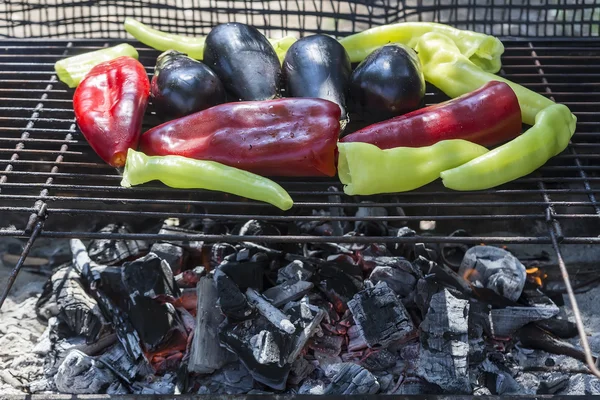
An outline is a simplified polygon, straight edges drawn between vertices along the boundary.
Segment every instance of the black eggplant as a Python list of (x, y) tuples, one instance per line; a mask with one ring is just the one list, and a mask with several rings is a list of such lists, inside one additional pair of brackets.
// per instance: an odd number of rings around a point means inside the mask
[(279, 97), (281, 74), (281, 65), (276, 53), (269, 41), (254, 27), (239, 23), (226, 23), (214, 27), (206, 38), (203, 58), (204, 62), (212, 68), (222, 81), (226, 89), (232, 97), (243, 101), (256, 100), (265, 100)]
[(420, 62), (415, 52), (407, 46), (395, 44), (388, 44), (371, 53), (364, 61), (360, 63), (351, 76), (350, 94), (354, 111), (360, 113), (368, 122), (381, 121), (416, 110), (424, 105), (425, 87), (425, 82)]
[(335, 39), (327, 35), (317, 34), (300, 39), (289, 48), (283, 62), (283, 73), (286, 86), (286, 94), (292, 97), (309, 97), (325, 99), (337, 103), (342, 110), (342, 119), (346, 120), (346, 101), (349, 83), (352, 70), (350, 58), (344, 47)]
[(170, 50), (161, 54), (157, 59), (154, 75), (151, 82), (151, 96), (154, 107), (158, 115), (164, 119), (172, 119), (182, 117), (205, 109), (221, 103), (225, 102), (225, 90), (218, 76), (206, 65), (174, 50)]

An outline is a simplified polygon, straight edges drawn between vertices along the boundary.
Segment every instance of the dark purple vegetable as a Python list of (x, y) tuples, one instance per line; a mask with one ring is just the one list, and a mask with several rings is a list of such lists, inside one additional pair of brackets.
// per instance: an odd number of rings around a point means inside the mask
[(151, 82), (151, 96), (157, 114), (165, 119), (172, 119), (185, 116), (225, 102), (225, 90), (218, 76), (206, 65), (174, 50), (170, 50), (163, 53), (158, 57), (153, 78)]
[(287, 51), (283, 64), (283, 72), (286, 85), (286, 92), (292, 97), (306, 97), (326, 99), (339, 105), (342, 111), (342, 119), (346, 119), (346, 100), (349, 82), (352, 71), (350, 59), (344, 47), (335, 39), (326, 35), (318, 34), (303, 38), (294, 43)]
[(212, 29), (206, 39), (205, 44), (203, 61), (218, 75), (229, 94), (236, 99), (244, 101), (273, 99), (279, 96), (281, 73), (281, 65), (276, 53), (269, 41), (254, 27), (239, 23), (227, 23), (219, 25)]
[(424, 105), (425, 82), (420, 63), (415, 52), (407, 46), (396, 44), (386, 45), (371, 53), (355, 70), (351, 78), (350, 88), (352, 101), (355, 111), (362, 114), (367, 121), (381, 121), (416, 110)]

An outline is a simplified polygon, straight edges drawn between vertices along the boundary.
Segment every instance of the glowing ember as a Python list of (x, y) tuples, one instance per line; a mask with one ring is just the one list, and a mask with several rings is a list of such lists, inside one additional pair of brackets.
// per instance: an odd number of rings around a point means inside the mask
[(537, 267), (527, 268), (526, 271), (528, 280), (535, 283), (542, 288), (543, 284), (543, 280), (548, 277), (546, 273), (545, 273)]

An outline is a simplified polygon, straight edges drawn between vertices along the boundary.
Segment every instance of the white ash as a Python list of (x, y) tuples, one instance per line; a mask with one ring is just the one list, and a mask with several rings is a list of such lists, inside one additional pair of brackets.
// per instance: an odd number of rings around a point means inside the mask
[(77, 350), (72, 350), (64, 360), (58, 369), (55, 379), (56, 387), (61, 393), (78, 394), (90, 394), (105, 393), (108, 388), (116, 378), (112, 372), (102, 364), (97, 362), (92, 358)]

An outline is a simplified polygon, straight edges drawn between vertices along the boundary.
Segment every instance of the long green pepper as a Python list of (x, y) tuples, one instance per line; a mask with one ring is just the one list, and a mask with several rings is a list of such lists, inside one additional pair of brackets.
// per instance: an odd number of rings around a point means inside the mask
[(289, 210), (293, 205), (293, 200), (282, 187), (273, 181), (252, 173), (211, 161), (202, 161), (179, 156), (148, 156), (143, 153), (129, 149), (122, 179), (121, 186), (128, 187), (145, 183), (154, 180), (158, 180), (173, 188), (215, 190), (269, 203), (283, 210)]

